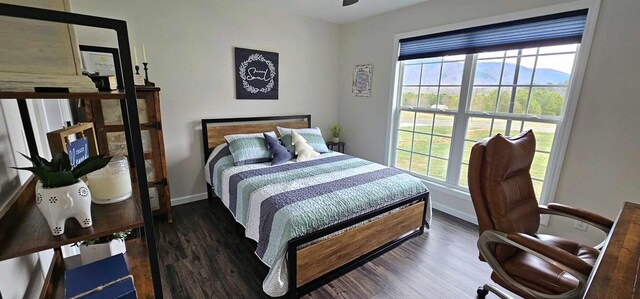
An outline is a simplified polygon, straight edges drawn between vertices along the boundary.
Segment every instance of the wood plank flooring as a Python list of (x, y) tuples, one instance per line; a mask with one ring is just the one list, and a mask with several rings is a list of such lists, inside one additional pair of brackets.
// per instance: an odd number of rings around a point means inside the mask
[[(226, 208), (217, 201), (204, 200), (174, 207), (174, 223), (168, 224), (161, 219), (155, 223), (165, 298), (267, 298), (262, 289), (262, 281), (269, 270), (254, 254), (255, 242), (243, 237), (242, 228), (237, 225)], [(435, 210), (432, 228), (423, 235), (408, 241), (387, 253), (310, 293), (306, 298), (475, 298), (477, 287), (490, 281), (491, 270), (488, 265), (479, 261), (476, 245), (478, 227)]]

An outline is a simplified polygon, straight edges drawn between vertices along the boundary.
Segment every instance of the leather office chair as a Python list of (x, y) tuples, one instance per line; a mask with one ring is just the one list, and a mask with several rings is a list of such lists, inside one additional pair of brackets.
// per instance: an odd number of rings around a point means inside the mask
[[(535, 196), (534, 189), (529, 171), (532, 163), (535, 151), (535, 136), (530, 130), (512, 138), (504, 137), (499, 134), (481, 141), (473, 146), (470, 157), (468, 181), (471, 196), (478, 220), (480, 236), (478, 242), (481, 260), (487, 262), (493, 270), (491, 277), (493, 281), (513, 292), (526, 298), (574, 298), (579, 296), (599, 254), (598, 249), (555, 236), (537, 234), (541, 214), (559, 215), (583, 221), (608, 233), (613, 224), (611, 220), (593, 213), (558, 204), (539, 206)], [(485, 285), (478, 289), (478, 294), (482, 299), (490, 291), (502, 298), (510, 298), (506, 294), (490, 285)]]

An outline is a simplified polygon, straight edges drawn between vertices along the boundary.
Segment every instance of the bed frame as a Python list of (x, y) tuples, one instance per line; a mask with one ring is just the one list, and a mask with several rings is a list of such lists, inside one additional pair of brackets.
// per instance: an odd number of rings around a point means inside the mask
[[(425, 221), (429, 191), (393, 204), (361, 215), (289, 241), (287, 250), (289, 282), (288, 298), (297, 298), (360, 266), (411, 238), (423, 234), (426, 225)], [(205, 163), (215, 146), (226, 142), (224, 135), (276, 131), (276, 126), (292, 128), (309, 128), (311, 124), (311, 115), (292, 115), (288, 116), (253, 117), (209, 119), (201, 119)], [(209, 199), (216, 198), (210, 185), (206, 182)], [(326, 237), (351, 226), (351, 229), (330, 237)], [(307, 243), (323, 239), (310, 245), (301, 247)]]

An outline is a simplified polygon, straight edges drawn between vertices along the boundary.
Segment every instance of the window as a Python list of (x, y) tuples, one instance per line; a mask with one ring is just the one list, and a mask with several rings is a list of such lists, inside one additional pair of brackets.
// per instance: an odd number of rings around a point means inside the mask
[(392, 133), (393, 146), (389, 154), (391, 165), (420, 177), (448, 187), (463, 190), (467, 188), (468, 165), (471, 148), (477, 141), (496, 134), (511, 136), (532, 128), (537, 137), (537, 147), (531, 171), (535, 192), (539, 200), (545, 193), (551, 172), (548, 164), (558, 158), (559, 146), (555, 136), (567, 133), (564, 119), (568, 105), (567, 96), (588, 15), (588, 8), (548, 15), (399, 39), (399, 75)]
[(395, 133), (396, 145), (392, 154), (392, 165), (421, 177), (460, 189), (466, 189), (468, 164), (471, 147), (479, 140), (500, 133), (509, 137), (533, 128), (537, 139), (537, 148), (531, 171), (536, 194), (540, 199), (547, 174), (547, 165), (554, 152), (554, 137), (563, 119), (569, 83), (571, 79), (579, 43), (487, 52), (472, 54), (436, 57), (401, 61), (400, 66), (398, 115)]

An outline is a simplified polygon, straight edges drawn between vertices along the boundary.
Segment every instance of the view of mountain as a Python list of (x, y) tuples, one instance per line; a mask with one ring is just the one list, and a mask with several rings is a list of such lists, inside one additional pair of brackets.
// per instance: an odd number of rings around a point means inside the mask
[[(476, 68), (476, 74), (474, 84), (479, 85), (496, 85), (500, 83), (501, 62), (479, 62)], [(545, 68), (538, 68), (535, 73), (534, 84), (543, 85), (563, 85), (568, 83), (570, 75), (561, 71)], [(443, 73), (442, 84), (446, 84), (459, 85), (462, 79), (463, 63), (445, 63), (443, 67)], [(439, 71), (439, 65), (435, 64), (431, 67), (426, 67), (423, 69), (422, 80), (423, 84), (433, 85), (437, 85)], [(405, 76), (403, 81), (405, 85), (413, 85), (420, 82), (420, 70), (419, 65), (405, 67)], [(515, 64), (507, 63), (504, 69), (503, 84), (509, 84), (512, 82), (515, 72)], [(520, 70), (518, 82), (528, 84), (533, 73), (533, 69), (522, 66)]]

